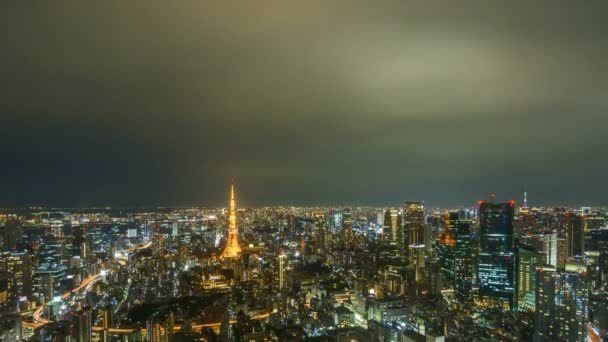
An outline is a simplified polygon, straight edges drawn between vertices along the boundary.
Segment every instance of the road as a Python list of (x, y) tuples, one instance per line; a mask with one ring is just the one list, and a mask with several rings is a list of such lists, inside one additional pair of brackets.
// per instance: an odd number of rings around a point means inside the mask
[[(200, 331), (204, 328), (210, 328), (218, 332), (222, 322), (212, 322), (214, 323), (198, 324), (192, 325), (192, 331)], [(121, 335), (130, 334), (137, 330), (136, 328), (110, 328), (106, 331), (112, 335)], [(262, 313), (249, 317), (253, 320), (265, 319), (269, 317), (270, 313)], [(103, 327), (96, 326), (92, 328), (94, 332), (100, 332), (105, 331)], [(178, 325), (174, 325), (173, 330), (176, 331), (180, 331), (182, 326)], [(140, 329), (142, 335), (146, 335), (147, 332), (146, 329)], [(233, 320), (229, 323), (236, 324), (237, 320)]]
[[(48, 302), (35, 308), (32, 316), (35, 322), (22, 322), (22, 326), (25, 327), (34, 329), (39, 328), (52, 321), (42, 317), (42, 313), (45, 307), (52, 302)], [(72, 295), (79, 292), (98, 281), (102, 277), (102, 272), (84, 279), (79, 286), (68, 292), (66, 292), (61, 296), (62, 300), (67, 300)], [(218, 332), (222, 322), (215, 322), (211, 323), (191, 325), (194, 331), (199, 331), (203, 328), (210, 328)], [(114, 335), (123, 335), (133, 333), (136, 329), (134, 328), (108, 328), (107, 333)], [(270, 313), (262, 313), (251, 317), (252, 320), (257, 320), (269, 318)], [(130, 252), (151, 247), (152, 241), (142, 246), (133, 248), (127, 250)], [(93, 326), (92, 329), (95, 332), (99, 332), (104, 331), (104, 328), (99, 326)], [(174, 326), (174, 331), (178, 331), (182, 328), (179, 324)], [(146, 335), (146, 329), (141, 329), (142, 334)], [(237, 321), (231, 321), (231, 324), (235, 324)]]
[[(41, 316), (45, 307), (52, 303), (48, 302), (46, 303), (35, 307), (32, 316), (34, 321), (32, 322), (22, 321), (22, 327), (27, 328), (35, 329), (43, 326), (51, 321)], [(82, 281), (80, 285), (70, 291), (66, 292), (61, 295), (61, 299), (64, 300), (68, 299), (72, 294), (77, 293), (84, 289), (88, 286), (97, 281), (102, 275), (103, 270), (100, 273), (90, 276)], [(148, 248), (152, 246), (152, 242), (148, 242), (147, 244), (140, 246), (131, 248), (126, 251), (130, 252)], [(31, 310), (27, 310), (23, 313), (27, 313)]]
[[(45, 307), (52, 303), (48, 302), (44, 304), (37, 307), (34, 311), (32, 315), (34, 322), (23, 322), (23, 325), (29, 328), (36, 328), (44, 325), (50, 322), (52, 322), (42, 316), (42, 313)], [(73, 293), (77, 293), (81, 291), (101, 278), (102, 274), (101, 271), (99, 274), (93, 275), (83, 280), (79, 286), (75, 288), (71, 291), (63, 293), (60, 299), (64, 300), (68, 299)]]

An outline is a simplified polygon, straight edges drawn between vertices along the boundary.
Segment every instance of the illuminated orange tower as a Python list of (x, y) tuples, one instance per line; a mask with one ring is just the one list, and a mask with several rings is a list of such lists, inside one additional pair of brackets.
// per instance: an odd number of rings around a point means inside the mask
[(227, 244), (224, 250), (221, 255), (221, 258), (235, 258), (240, 256), (241, 252), (241, 248), (238, 242), (238, 231), (236, 225), (236, 209), (235, 204), (234, 185), (234, 182), (231, 183), (231, 197), (230, 201), (229, 224)]

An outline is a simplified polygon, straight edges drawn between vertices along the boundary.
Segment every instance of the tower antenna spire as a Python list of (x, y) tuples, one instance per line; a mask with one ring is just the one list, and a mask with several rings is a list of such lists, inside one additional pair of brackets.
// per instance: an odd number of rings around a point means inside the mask
[(241, 248), (238, 242), (238, 230), (236, 224), (236, 208), (234, 186), (234, 180), (232, 177), (230, 188), (230, 197), (229, 220), (228, 235), (227, 244), (224, 250), (221, 255), (221, 258), (230, 258), (239, 257), (241, 253)]

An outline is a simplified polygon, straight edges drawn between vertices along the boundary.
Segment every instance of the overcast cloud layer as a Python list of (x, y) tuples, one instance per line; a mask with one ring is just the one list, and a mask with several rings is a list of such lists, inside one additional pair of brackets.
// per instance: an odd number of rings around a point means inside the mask
[(237, 180), (239, 200), (243, 205), (312, 204), (398, 205), (405, 200), (424, 200), (430, 205), (468, 205), (494, 191), (500, 199), (519, 199), (526, 184), (532, 204), (606, 205), (608, 102), (608, 3), (604, 1), (368, 1), (147, 1), (58, 1), (18, 2), (0, 5), (1, 41), (0, 114), (2, 118), (0, 181), (0, 205), (88, 206), (93, 205), (225, 205), (230, 176)]

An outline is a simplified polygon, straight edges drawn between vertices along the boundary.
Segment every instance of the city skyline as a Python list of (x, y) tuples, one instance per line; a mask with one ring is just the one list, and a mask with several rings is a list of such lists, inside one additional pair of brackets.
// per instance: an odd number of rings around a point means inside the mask
[(0, 6), (2, 65), (0, 81), (0, 342), (397, 342), (608, 341), (608, 138), (608, 1), (375, 0), (188, 0), (68, 1), (8, 2)]
[[(531, 203), (526, 201), (528, 192), (524, 191), (517, 197), (511, 197), (497, 196), (494, 192), (490, 192), (484, 195), (478, 197), (474, 200), (466, 203), (446, 204), (430, 203), (422, 199), (416, 199), (430, 208), (446, 209), (474, 207), (482, 202), (509, 202), (523, 206), (530, 204), (530, 207), (545, 208), (565, 208), (588, 207), (603, 208), (607, 205), (589, 204), (588, 202), (580, 203), (570, 203), (566, 200), (552, 203)], [(118, 205), (103, 204), (78, 206), (56, 206), (40, 203), (0, 206), (0, 210), (5, 209), (26, 209), (30, 208), (65, 209), (139, 209), (158, 209), (165, 208), (169, 209), (190, 208), (230, 208), (220, 201), (219, 203), (206, 205), (187, 204), (181, 205), (162, 204)], [(251, 204), (246, 201), (242, 208), (297, 207), (307, 208), (318, 207), (350, 207), (375, 208), (397, 207), (414, 199), (406, 197), (404, 199), (395, 201), (379, 203), (372, 203), (354, 200), (354, 201), (338, 203), (324, 202), (319, 200), (305, 203), (299, 203), (295, 204), (288, 201), (281, 203)], [(230, 184), (234, 183), (233, 177)]]
[[(526, 341), (598, 341), (607, 336), (606, 293), (608, 252), (607, 208), (535, 208), (498, 201), (494, 193), (473, 208), (434, 210), (419, 202), (406, 201), (399, 208), (304, 208), (284, 207), (238, 210), (234, 179), (227, 192), (229, 208), (135, 211), (123, 210), (15, 211), (0, 215), (0, 318), (3, 323), (0, 339), (11, 341), (30, 340), (127, 341), (309, 341), (320, 337), (332, 342), (355, 336), (361, 341), (447, 341), (470, 336), (472, 341), (493, 341), (519, 339)], [(289, 323), (294, 315), (316, 324)], [(463, 317), (469, 317), (467, 325), (463, 327)]]

